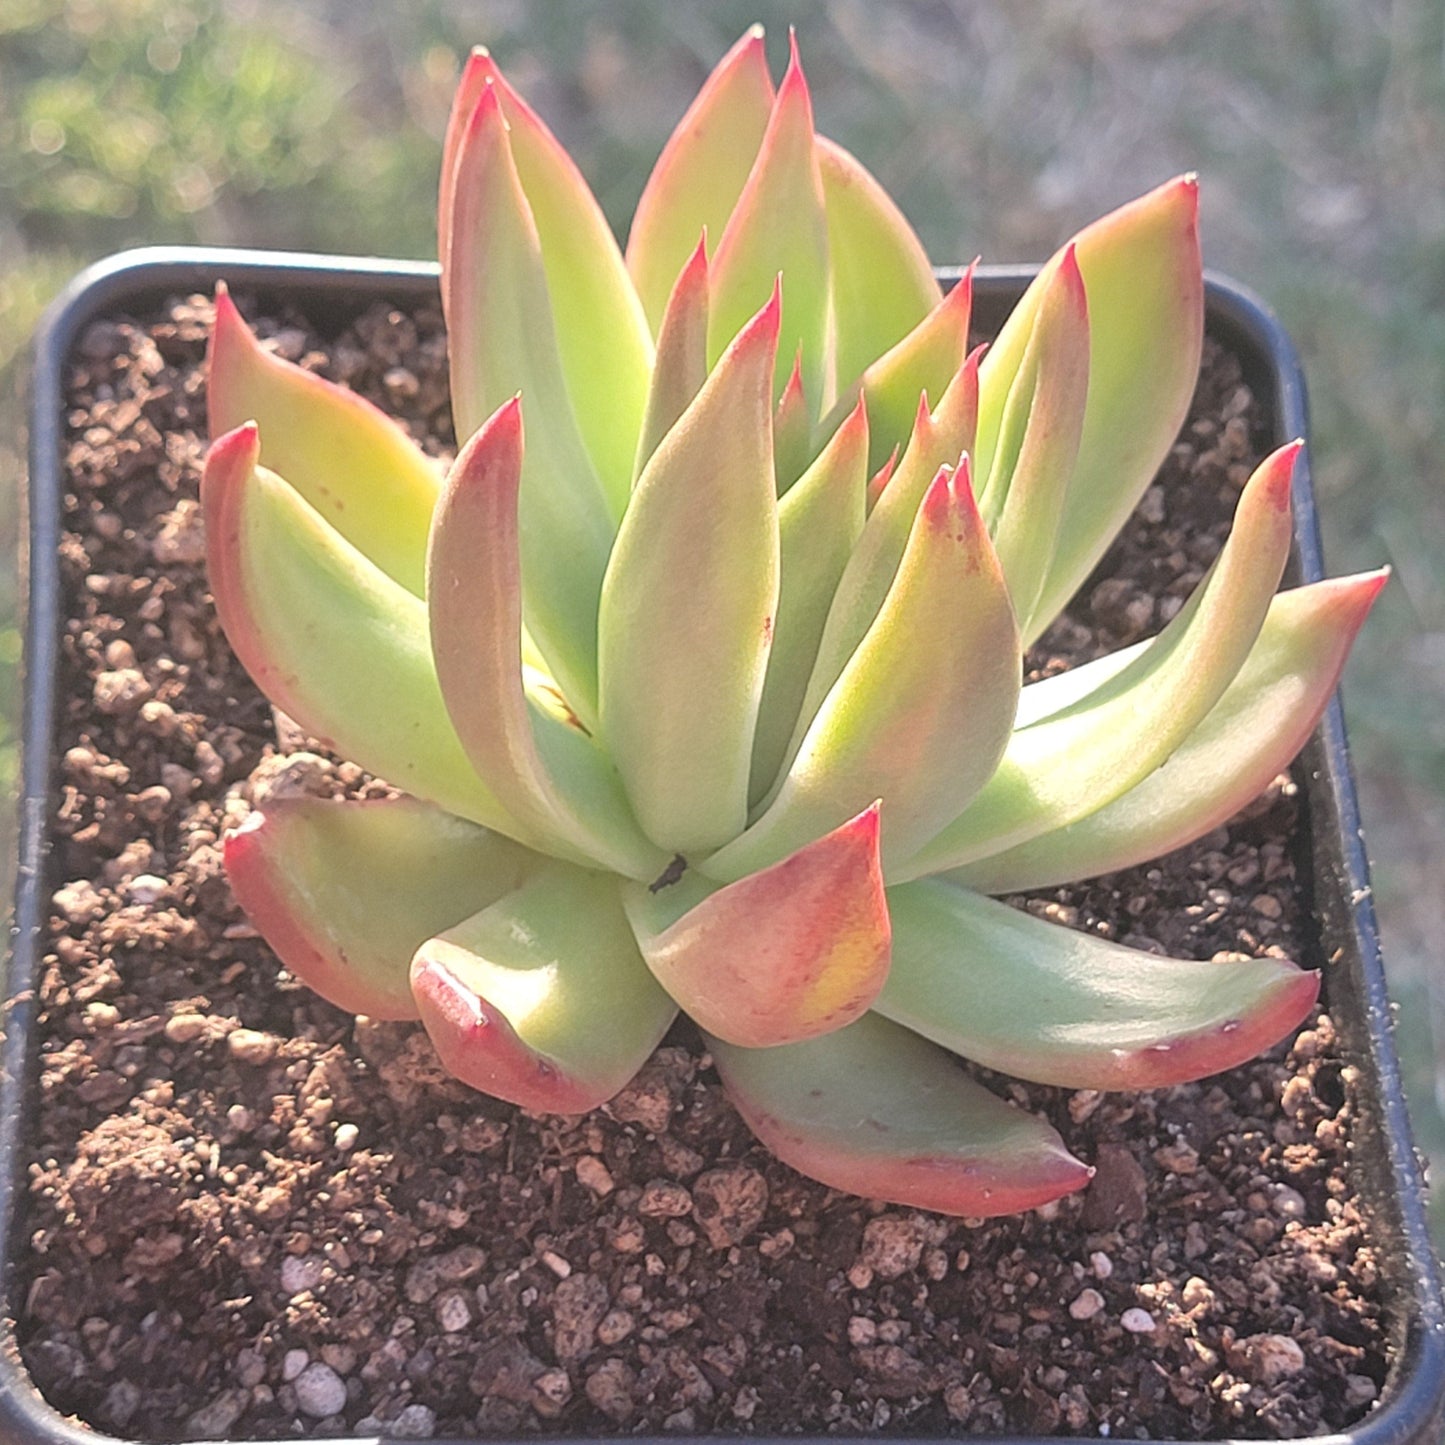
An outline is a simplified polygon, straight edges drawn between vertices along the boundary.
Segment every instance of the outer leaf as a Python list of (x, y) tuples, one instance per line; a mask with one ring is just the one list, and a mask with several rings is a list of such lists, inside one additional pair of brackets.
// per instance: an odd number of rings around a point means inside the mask
[[(766, 300), (779, 275), (785, 277), (778, 346), (783, 357), (800, 353), (804, 394), (814, 406), (831, 401), (833, 381), (825, 346), (828, 318), (828, 266), (827, 227), (821, 179), (813, 144), (813, 116), (810, 97), (794, 41), (792, 55), (755, 161), (713, 257), (709, 319), (709, 362), (716, 361), (741, 327)], [(786, 378), (778, 377), (777, 386), (780, 392)]]
[(1032, 335), (1006, 404), (1000, 441), (979, 507), (991, 531), (1022, 631), (1027, 634), (1033, 607), (1046, 582), (1079, 449), (1089, 390), (1089, 315), (1083, 281), (1071, 244), (1044, 290)]
[(216, 317), (208, 349), (207, 403), (210, 433), (213, 439), (251, 420), (261, 428), (263, 464), (283, 475), (341, 534), (393, 578), (418, 595), (422, 592), (426, 536), (440, 481), (440, 465), (425, 455), (402, 427), (363, 398), (260, 347), (221, 282), (216, 289)]
[(945, 882), (927, 879), (888, 890), (895, 931), (894, 964), (877, 1008), (883, 1015), (976, 1062), (1030, 1080), (1072, 1088), (1113, 1089), (1154, 1088), (1185, 1082), (1237, 1066), (1281, 1039), (1305, 1018), (1318, 997), (1319, 975), (1276, 958), (1204, 962), (1159, 957), (1055, 925)]
[[(1203, 287), (1197, 225), (1197, 181), (1191, 176), (1177, 179), (1091, 225), (1074, 239), (1092, 316), (1088, 399), (1083, 435), (1049, 577), (1023, 641), (1029, 644), (1061, 609), (1098, 560), (1154, 476), (1186, 416), (1197, 377), (1203, 329)], [(1000, 332), (982, 366), (977, 462), (981, 476), (991, 468), (1009, 388), (1020, 366), (1049, 277), (1062, 261), (1062, 251), (1046, 264)]]
[(523, 461), (521, 403), (513, 399), (483, 425), (461, 451), (445, 485), (434, 522), (428, 557), (428, 606), (432, 648), (443, 698), (465, 752), (508, 812), (558, 855), (580, 857), (632, 877), (655, 878), (667, 858), (644, 839), (629, 810), (616, 769), (588, 735), (527, 698), (523, 683), (520, 569), (517, 504)]
[(1389, 573), (1381, 572), (1313, 584), (1276, 597), (1249, 658), (1219, 701), (1173, 755), (1143, 781), (1111, 803), (1077, 822), (944, 875), (978, 891), (996, 893), (1036, 888), (1112, 872), (1170, 852), (1220, 826), (1259, 794), (1289, 763), (1312, 732), (1336, 684), (1354, 638)]
[(528, 629), (569, 699), (589, 724), (595, 721), (597, 602), (614, 523), (580, 435), (563, 376), (538, 231), (518, 176), (496, 86), (486, 85), (462, 137), (456, 165), (452, 217), (454, 234), (443, 284), (447, 292), (453, 408), (459, 440), (464, 441), (499, 407), (522, 391), (534, 424), (535, 444), (529, 449), (521, 496), (521, 531)]
[(714, 892), (695, 873), (658, 892), (633, 883), (623, 889), (623, 902), (646, 962), (660, 983), (699, 1026), (738, 1046), (757, 1048), (795, 1042), (840, 1028), (867, 1011), (888, 972), (890, 927), (879, 853), (878, 809), (876, 805), (780, 863)]
[(674, 284), (701, 231), (720, 239), (746, 182), (768, 125), (774, 98), (760, 26), (753, 26), (719, 63), (679, 123), (656, 164), (635, 210), (625, 259), (655, 335)]
[(866, 367), (902, 339), (936, 307), (942, 295), (921, 242), (885, 190), (855, 157), (832, 141), (818, 136), (816, 146), (825, 199), (836, 338), (836, 370), (842, 396), (849, 395)]
[(513, 842), (405, 795), (392, 798), (345, 802), (295, 796), (270, 801), (224, 838), (224, 863), (235, 896), (287, 969), (341, 1009), (387, 1020), (418, 1017), (408, 981), (410, 958), (422, 942), (514, 889), (545, 860)]
[(457, 107), (469, 93), (474, 107), (488, 85), (494, 87), (507, 125), (518, 176), (537, 229), (563, 372), (579, 428), (616, 516), (625, 508), (653, 359), (651, 332), (611, 229), (579, 169), (542, 120), (506, 80), (486, 49), (477, 49), (470, 56), (458, 91)]
[(753, 746), (750, 798), (755, 801), (767, 793), (783, 764), (835, 590), (864, 524), (868, 445), (867, 415), (861, 401), (815, 462), (779, 503), (780, 587), (772, 644)]
[(681, 416), (702, 387), (707, 375), (708, 271), (705, 233), (676, 281), (660, 326), (656, 359), (635, 462), (634, 474), (639, 475), (663, 438)]
[(279, 477), (255, 465), (258, 447), (255, 427), (246, 425), (217, 440), (210, 448), (201, 485), (209, 577), (220, 619), (237, 656), (263, 692), (311, 734), (397, 786), (471, 820), (528, 842), (529, 836), (472, 769), (454, 733), (440, 695), (428, 641), (424, 604), (345, 541)]
[(605, 1102), (628, 1081), (660, 1041), (675, 1015), (675, 1007), (654, 981), (638, 953), (610, 879), (554, 862), (524, 882), (521, 887), (419, 947), (411, 966), (411, 981), (422, 1020), (447, 1070), (469, 1086), (535, 1111), (581, 1113)]
[(601, 726), (604, 743), (615, 758), (642, 829), (661, 847), (685, 854), (714, 847), (739, 832), (745, 821), (752, 739), (777, 601), (779, 549), (771, 440), (772, 372), (780, 311), (775, 297), (739, 335), (687, 412), (661, 443), (641, 477), (613, 550), (602, 593), (600, 621)]
[[(870, 468), (877, 470), (895, 446), (907, 443), (920, 411), (920, 396), (942, 396), (966, 360), (972, 297), (972, 266), (951, 290), (906, 336), (864, 370), (859, 383), (866, 401), (872, 430)], [(821, 429), (826, 436), (845, 417), (856, 393), (850, 391), (841, 398)]]
[(851, 1193), (960, 1216), (985, 1217), (1028, 1210), (1085, 1186), (1094, 1171), (1069, 1154), (1058, 1134), (1043, 1121), (1003, 1102), (969, 1078), (947, 1053), (873, 1013), (846, 1028), (804, 1043), (774, 1049), (744, 1050), (710, 1038), (709, 1046), (729, 1094), (753, 1132), (777, 1157), (817, 1181)]
[(884, 858), (906, 859), (991, 775), (1007, 741), (1019, 689), (1018, 636), (1001, 573), (973, 501), (965, 465), (954, 477), (943, 471), (924, 500), (897, 578), (877, 618), (814, 719), (775, 798), (748, 832), (701, 865), (709, 875), (729, 880), (762, 867), (836, 826), (878, 796), (884, 801)]
[(1244, 662), (1264, 620), (1289, 552), (1290, 539), (1289, 484), (1299, 444), (1277, 451), (1260, 466), (1241, 495), (1232, 532), (1214, 566), (1181, 612), (1139, 657), (1084, 700), (1014, 734), (999, 769), (965, 811), (912, 859), (888, 875), (896, 883), (955, 867), (1024, 842), (1096, 811), (1141, 781), (1171, 755), (1220, 698)]

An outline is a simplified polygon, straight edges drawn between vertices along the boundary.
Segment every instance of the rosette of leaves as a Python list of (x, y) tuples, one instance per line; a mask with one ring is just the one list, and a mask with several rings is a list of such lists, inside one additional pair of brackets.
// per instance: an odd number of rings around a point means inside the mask
[(622, 1088), (684, 1009), (699, 1025), (729, 1093), (762, 1142), (807, 1175), (853, 1192), (970, 1216), (1025, 1209), (1080, 1187), (1091, 1174), (1047, 1123), (1006, 1103), (960, 1069), (955, 1055), (1043, 1083), (1100, 1090), (1168, 1085), (1232, 1067), (1287, 1034), (1315, 1004), (1319, 976), (1275, 957), (1202, 962), (1158, 957), (1042, 921), (987, 896), (1110, 872), (1180, 846), (1229, 818), (1285, 767), (1313, 728), (1383, 575), (1328, 581), (1276, 595), (1289, 548), (1293, 445), (1267, 458), (1243, 489), (1229, 541), (1177, 616), (1151, 641), (1021, 688), (1021, 657), (1098, 561), (1175, 440), (1197, 378), (1203, 306), (1194, 179), (1176, 179), (1086, 229), (1045, 265), (989, 348), (969, 349), (970, 278), (943, 295), (917, 238), (879, 185), (847, 151), (818, 135), (797, 53), (776, 89), (753, 31), (719, 65), (669, 141), (639, 203), (624, 256), (573, 162), (483, 50), (467, 62), (444, 145), (439, 239), (458, 457), (445, 473), (371, 404), (267, 352), (221, 291), (210, 358), (211, 447), (202, 484), (210, 578), (225, 633), (262, 691), (308, 732), (398, 790), (374, 801), (285, 798), (255, 810), (224, 846), (235, 893), (286, 966), (340, 1007), (380, 1018), (421, 1018), (447, 1068), (469, 1085), (536, 1111), (586, 1111)]

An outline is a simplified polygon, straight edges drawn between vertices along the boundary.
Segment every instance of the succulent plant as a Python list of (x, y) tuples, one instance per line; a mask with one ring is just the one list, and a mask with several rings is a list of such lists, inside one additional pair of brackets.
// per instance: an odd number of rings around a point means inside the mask
[(1273, 956), (1201, 962), (1158, 957), (1046, 922), (986, 896), (1111, 872), (1178, 847), (1225, 821), (1285, 767), (1316, 724), (1383, 573), (1276, 592), (1289, 550), (1293, 445), (1267, 458), (1243, 488), (1231, 537), (1191, 598), (1155, 639), (1023, 687), (1021, 657), (1084, 580), (1146, 488), (1184, 420), (1200, 362), (1203, 302), (1194, 179), (1178, 178), (1087, 228), (1047, 263), (989, 347), (969, 351), (970, 274), (944, 294), (903, 215), (854, 157), (817, 134), (797, 50), (776, 90), (755, 30), (723, 59), (669, 141), (640, 200), (624, 257), (584, 179), (484, 50), (466, 64), (444, 145), (439, 244), (458, 454), (446, 474), (371, 404), (265, 350), (221, 289), (210, 356), (211, 447), (202, 484), (210, 578), (224, 631), (260, 688), (307, 732), (392, 785), (397, 795), (347, 803), (295, 796), (264, 803), (225, 841), (236, 896), (289, 969), (340, 1007), (383, 1019), (420, 1018), (447, 1068), (468, 1085), (534, 1110), (579, 1112), (603, 1103), (628, 1081), (683, 1010), (696, 1021), (731, 1097), (759, 1138), (787, 1163), (836, 1188), (954, 1213), (982, 1216), (1032, 1207), (1082, 1186), (1091, 1174), (1049, 1125), (976, 1083), (955, 1056), (1042, 1083), (1107, 1090), (1173, 1084), (1234, 1066), (1286, 1035), (1316, 1003), (1319, 976)]

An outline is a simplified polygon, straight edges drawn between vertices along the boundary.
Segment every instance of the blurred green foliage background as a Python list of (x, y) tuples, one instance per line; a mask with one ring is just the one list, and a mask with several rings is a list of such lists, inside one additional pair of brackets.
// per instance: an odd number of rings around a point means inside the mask
[[(970, 0), (412, 0), (404, 5), (347, 0), (0, 0), (0, 469), (22, 476), (19, 413), (25, 342), (46, 302), (83, 263), (134, 243), (203, 242), (431, 257), (438, 144), (460, 58), (471, 44), (487, 43), (576, 155), (620, 231), (660, 144), (711, 64), (752, 20), (765, 22), (780, 69), (789, 22), (799, 26), (821, 128), (851, 148), (886, 181), (939, 261), (1040, 259), (1077, 225), (1173, 173), (1201, 171), (1206, 261), (1266, 295), (1296, 337), (1311, 380), (1315, 471), (1333, 571), (1392, 563), (1397, 573), (1353, 661), (1346, 693), (1395, 991), (1406, 1004), (1403, 1032), (1422, 1142), (1445, 1160), (1429, 1025), (1432, 1011), (1445, 1042), (1445, 488), (1442, 484), (1442, 403), (1445, 399), (1445, 6), (1430, 0)], [(0, 580), (0, 712), (14, 734), (15, 582)], [(5, 492), (0, 523), (13, 546), (18, 503)], [(0, 786), (13, 779), (13, 750), (0, 747)]]

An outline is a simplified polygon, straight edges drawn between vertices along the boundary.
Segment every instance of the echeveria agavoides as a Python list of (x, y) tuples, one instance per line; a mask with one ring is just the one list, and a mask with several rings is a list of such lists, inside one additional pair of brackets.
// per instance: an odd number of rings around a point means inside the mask
[(385, 414), (258, 344), (222, 289), (210, 355), (211, 448), (203, 484), (210, 577), (225, 632), (260, 687), (308, 732), (400, 790), (391, 800), (266, 802), (226, 842), (235, 892), (287, 967), (341, 1007), (384, 1018), (421, 1018), (446, 1066), (467, 1083), (533, 1110), (585, 1111), (627, 1082), (682, 1008), (697, 1020), (739, 1111), (778, 1156), (828, 1185), (957, 1214), (986, 1215), (1039, 1205), (1088, 1181), (1054, 1130), (968, 1079), (954, 1054), (1048, 1084), (1088, 1088), (1169, 1086), (1235, 1065), (1289, 1033), (1315, 1005), (1319, 977), (1273, 956), (1219, 963), (1162, 959), (1045, 922), (983, 895), (1095, 876), (1179, 847), (1222, 823), (1287, 766), (1323, 711), (1383, 573), (1276, 592), (1289, 548), (1294, 444), (1267, 457), (1242, 491), (1230, 540), (1175, 619), (1152, 641), (1021, 689), (1021, 653), (1068, 601), (1149, 484), (1185, 418), (1201, 358), (1203, 302), (1194, 178), (1174, 179), (1085, 229), (1044, 266), (990, 347), (970, 350), (970, 276), (944, 295), (903, 215), (856, 159), (818, 134), (797, 47), (776, 89), (755, 29), (724, 58), (676, 129), (644, 190), (624, 253), (574, 163), (484, 50), (466, 65), (443, 147), (439, 246), (459, 455), (444, 475)]

